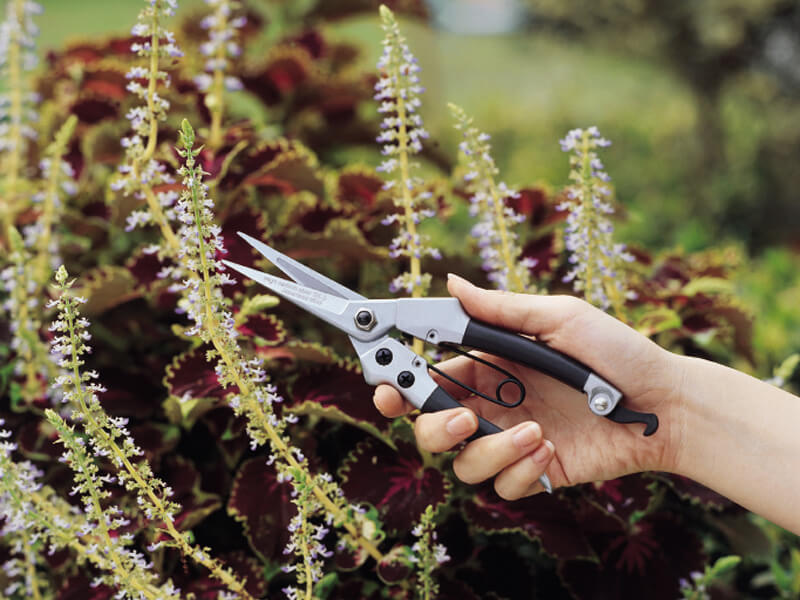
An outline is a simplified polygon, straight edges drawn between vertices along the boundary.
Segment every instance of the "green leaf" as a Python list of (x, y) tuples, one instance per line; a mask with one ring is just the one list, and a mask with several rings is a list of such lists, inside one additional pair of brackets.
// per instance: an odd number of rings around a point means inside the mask
[(800, 353), (796, 353), (791, 355), (787, 358), (774, 370), (773, 377), (778, 380), (782, 381), (786, 381), (791, 378), (800, 362)]
[(680, 328), (682, 324), (682, 319), (678, 313), (666, 307), (660, 307), (642, 314), (637, 321), (635, 328), (644, 335), (651, 336), (671, 330)]
[(702, 293), (708, 295), (733, 294), (734, 287), (731, 281), (722, 278), (712, 277), (700, 277), (690, 280), (682, 289), (682, 293), (688, 296), (693, 296)]
[(330, 572), (321, 578), (314, 587), (314, 597), (323, 600), (327, 599), (338, 583), (338, 574), (335, 572)]
[(777, 560), (771, 563), (771, 571), (775, 585), (780, 591), (788, 591), (790, 587), (790, 577)]
[(165, 413), (169, 421), (174, 424), (183, 426), (187, 431), (191, 429), (199, 418), (204, 414), (219, 404), (219, 400), (215, 398), (190, 398), (183, 401), (173, 395), (163, 401), (162, 406)]
[(733, 555), (725, 556), (718, 559), (711, 568), (710, 572), (710, 576), (715, 578), (734, 569), (741, 561), (741, 557)]
[(800, 596), (800, 549), (793, 548), (791, 552), (791, 579), (790, 586), (792, 594), (795, 597)]
[(242, 321), (246, 320), (246, 317), (252, 314), (257, 314), (272, 308), (278, 305), (279, 301), (278, 297), (266, 294), (260, 294), (246, 299), (242, 304), (241, 309), (237, 315), (237, 321)]

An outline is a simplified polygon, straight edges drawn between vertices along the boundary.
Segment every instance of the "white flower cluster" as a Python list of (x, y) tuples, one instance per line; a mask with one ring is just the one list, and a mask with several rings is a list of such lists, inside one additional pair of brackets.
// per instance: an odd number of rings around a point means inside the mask
[(583, 291), (586, 300), (606, 310), (613, 304), (619, 309), (626, 299), (635, 298), (635, 293), (627, 291), (625, 280), (620, 271), (621, 263), (634, 261), (634, 257), (627, 251), (624, 244), (613, 242), (613, 226), (607, 216), (615, 212), (608, 199), (612, 191), (608, 185), (610, 179), (595, 149), (609, 146), (611, 142), (601, 136), (597, 128), (593, 126), (586, 129), (572, 129), (560, 142), (562, 151), (573, 153), (570, 158), (570, 178), (574, 183), (566, 189), (566, 200), (558, 206), (558, 210), (568, 210), (565, 240), (566, 249), (570, 252), (569, 261), (573, 265), (563, 281), (573, 281), (575, 291)]
[(450, 108), (457, 121), (455, 127), (462, 131), (463, 138), (459, 145), (467, 167), (467, 172), (464, 178), (470, 196), (470, 214), (479, 220), (472, 230), (472, 235), (477, 241), (483, 266), (489, 280), (499, 289), (520, 292), (530, 291), (530, 270), (536, 263), (534, 259), (520, 258), (521, 250), (514, 226), (526, 220), (507, 204), (509, 198), (519, 198), (518, 193), (495, 179), (499, 172), (490, 153), (489, 135), (472, 126), (472, 119), (459, 107), (451, 104)]
[(412, 545), (409, 560), (416, 565), (417, 575), (417, 586), (420, 596), (424, 598), (436, 597), (438, 593), (438, 585), (433, 577), (433, 573), (438, 566), (450, 560), (445, 546), (437, 541), (434, 520), (434, 511), (432, 506), (428, 505), (421, 516), (418, 524), (412, 530), (412, 534), (419, 539)]
[[(176, 265), (167, 270), (175, 281), (170, 290), (181, 293), (178, 310), (187, 314), (193, 325), (184, 333), (198, 337), (207, 343), (218, 343), (223, 345), (222, 351), (232, 364), (220, 357), (215, 368), (221, 386), (236, 385), (243, 379), (249, 384), (247, 389), (231, 395), (227, 401), (237, 414), (247, 413), (256, 404), (264, 412), (278, 435), (282, 435), (286, 422), (277, 418), (272, 410), (273, 403), (282, 401), (274, 386), (266, 382), (266, 375), (260, 359), (245, 360), (236, 341), (238, 334), (228, 301), (222, 291), (222, 286), (235, 283), (218, 258), (226, 253), (221, 235), (221, 228), (214, 222), (213, 201), (208, 195), (208, 187), (203, 181), (203, 170), (195, 161), (200, 149), (194, 149), (194, 131), (185, 119), (181, 131), (181, 147), (177, 151), (185, 162), (178, 172), (182, 177), (183, 190), (175, 208), (180, 227), (178, 234), (180, 242)], [(254, 448), (266, 442), (265, 434), (249, 419), (248, 429)]]
[[(16, 229), (10, 227), (8, 233), (11, 250), (9, 257), (9, 265), (0, 272), (0, 279), (3, 289), (9, 294), (2, 304), (2, 309), (6, 311), (9, 316), (9, 325), (12, 336), (10, 347), (17, 355), (26, 359), (31, 359), (36, 352), (35, 343), (31, 336), (32, 332), (38, 332), (40, 323), (34, 319), (34, 310), (40, 305), (36, 293), (36, 283), (30, 275), (28, 267), (31, 261), (30, 253), (25, 247), (22, 239)], [(18, 360), (15, 364), (15, 374), (21, 375), (25, 360)]]
[[(32, 548), (41, 535), (34, 517), (35, 513), (30, 496), (41, 489), (41, 485), (37, 479), (44, 474), (29, 461), (13, 462), (12, 454), (17, 448), (16, 444), (9, 441), (11, 434), (8, 430), (0, 429), (0, 514), (5, 518), (0, 529), (0, 536), (8, 545), (12, 558), (1, 565), (0, 570), (5, 576), (7, 583), (6, 587), (0, 590), (0, 597), (12, 597), (17, 593), (29, 589), (32, 584), (27, 577), (26, 563), (36, 564), (37, 552)], [(0, 427), (5, 423), (0, 418)]]
[(17, 146), (24, 142), (24, 138), (36, 140), (36, 131), (28, 124), (38, 122), (38, 113), (34, 107), (39, 101), (38, 95), (26, 92), (22, 79), (22, 72), (34, 69), (38, 63), (35, 45), (39, 31), (32, 18), (42, 13), (42, 6), (30, 0), (7, 0), (5, 8), (5, 19), (0, 25), (0, 78), (8, 79), (9, 91), (0, 94), (0, 152), (9, 151), (22, 152), (23, 148)]
[(49, 328), (54, 334), (51, 344), (51, 352), (62, 368), (68, 369), (67, 373), (56, 378), (54, 386), (62, 389), (63, 399), (72, 409), (71, 418), (74, 423), (81, 423), (90, 443), (92, 457), (107, 459), (118, 469), (115, 482), (136, 493), (139, 505), (148, 519), (172, 521), (180, 507), (169, 499), (173, 492), (165, 483), (154, 475), (148, 461), (139, 459), (144, 453), (135, 443), (127, 427), (127, 419), (123, 417), (111, 417), (105, 412), (97, 395), (107, 390), (97, 382), (98, 375), (96, 371), (81, 370), (84, 363), (82, 356), (92, 351), (87, 342), (92, 338), (87, 329), (90, 323), (79, 314), (78, 306), (87, 300), (83, 297), (71, 295), (68, 291), (73, 282), (68, 282), (66, 270), (62, 265), (56, 275), (61, 294), (49, 304), (60, 312)]
[(74, 485), (69, 495), (79, 495), (83, 504), (83, 511), (87, 518), (82, 536), (98, 535), (99, 539), (90, 541), (86, 551), (93, 553), (101, 550), (116, 563), (112, 572), (99, 575), (94, 581), (98, 584), (103, 583), (119, 588), (119, 597), (137, 600), (141, 597), (140, 590), (142, 586), (155, 584), (158, 575), (153, 571), (153, 564), (147, 561), (142, 553), (130, 547), (133, 542), (133, 534), (118, 534), (117, 530), (131, 524), (116, 504), (101, 504), (112, 495), (107, 486), (116, 482), (116, 478), (109, 474), (101, 474), (95, 458), (89, 455), (85, 440), (74, 432), (61, 417), (49, 409), (46, 414), (48, 420), (58, 433), (59, 439), (66, 447), (58, 461), (68, 464), (73, 472)]
[[(169, 103), (159, 92), (159, 87), (168, 88), (170, 84), (169, 74), (157, 67), (160, 61), (182, 57), (183, 53), (176, 43), (174, 34), (162, 25), (163, 20), (174, 15), (177, 8), (177, 0), (145, 0), (146, 6), (139, 14), (130, 34), (143, 40), (132, 43), (131, 51), (138, 56), (147, 59), (146, 65), (134, 65), (125, 76), (129, 81), (127, 89), (142, 100), (142, 104), (130, 109), (126, 115), (131, 125), (131, 134), (121, 139), (121, 145), (126, 149), (126, 157), (119, 169), (121, 176), (112, 182), (111, 186), (113, 190), (135, 195), (140, 201), (145, 198), (140, 188), (144, 185), (151, 187), (161, 183), (173, 183), (172, 179), (166, 172), (165, 166), (152, 158), (157, 136), (157, 123), (166, 119)], [(147, 211), (139, 211), (127, 221), (129, 229), (152, 221), (152, 215)], [(169, 207), (169, 196), (160, 196), (159, 201)], [(150, 62), (155, 57), (155, 63)]]
[[(390, 254), (392, 258), (405, 257), (417, 262), (426, 255), (437, 259), (441, 256), (439, 250), (428, 245), (428, 241), (417, 232), (417, 227), (423, 219), (435, 216), (435, 211), (425, 207), (432, 195), (424, 186), (420, 178), (411, 175), (411, 170), (419, 166), (410, 158), (422, 151), (422, 140), (428, 138), (429, 134), (424, 128), (418, 110), (421, 105), (420, 95), (424, 90), (417, 75), (420, 70), (417, 59), (411, 53), (392, 13), (387, 7), (381, 6), (380, 12), (385, 33), (383, 53), (377, 64), (379, 79), (376, 85), (374, 99), (380, 101), (378, 111), (385, 115), (381, 124), (382, 133), (375, 140), (382, 144), (382, 154), (387, 157), (376, 170), (392, 175), (392, 179), (384, 183), (383, 188), (393, 194), (398, 212), (385, 218), (382, 224), (389, 225), (398, 222), (402, 231), (390, 243)], [(391, 282), (390, 289), (394, 292), (402, 289), (410, 293), (417, 289), (426, 289), (429, 283), (430, 276), (419, 273), (404, 273)]]
[[(223, 75), (229, 66), (229, 58), (238, 57), (241, 53), (241, 48), (237, 41), (237, 30), (242, 28), (248, 22), (244, 15), (234, 16), (235, 12), (241, 8), (240, 2), (233, 0), (204, 0), (213, 9), (212, 13), (201, 20), (200, 26), (209, 31), (209, 39), (200, 46), (201, 53), (206, 57), (205, 67), (205, 73), (196, 76), (194, 80), (199, 89), (205, 92), (211, 88), (216, 73)], [(230, 91), (242, 90), (243, 84), (238, 77), (227, 75), (223, 80), (225, 88)]]
[[(324, 540), (330, 531), (330, 527), (333, 521), (332, 516), (326, 512), (313, 493), (315, 487), (328, 491), (335, 489), (335, 495), (341, 500), (341, 490), (335, 484), (332, 477), (327, 473), (319, 474), (308, 483), (293, 476), (285, 466), (279, 465), (279, 479), (292, 480), (292, 501), (297, 507), (298, 512), (289, 523), (290, 539), (283, 551), (285, 555), (293, 554), (302, 562), (281, 567), (284, 572), (296, 571), (298, 587), (288, 586), (282, 589), (290, 600), (296, 600), (307, 597), (301, 589), (304, 585), (315, 584), (324, 576), (324, 561), (334, 555), (325, 545)], [(313, 520), (315, 516), (319, 519), (325, 516), (325, 523), (318, 523)], [(297, 459), (305, 461), (301, 454)], [(307, 476), (301, 473), (301, 477)]]

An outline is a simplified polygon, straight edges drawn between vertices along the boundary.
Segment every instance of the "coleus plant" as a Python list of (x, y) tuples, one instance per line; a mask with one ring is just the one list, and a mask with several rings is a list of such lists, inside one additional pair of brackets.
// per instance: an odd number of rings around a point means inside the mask
[[(27, 80), (47, 109), (74, 126), (57, 134), (48, 122), (39, 127), (40, 145), (26, 143), (22, 166), (3, 177), (16, 198), (5, 220), (16, 228), (48, 231), (46, 242), (8, 230), (0, 345), (9, 365), (1, 370), (3, 532), (1, 588), (12, 598), (35, 588), (42, 597), (151, 597), (486, 598), (573, 597), (677, 597), (712, 553), (730, 554), (738, 536), (758, 536), (731, 502), (685, 479), (653, 472), (512, 502), (502, 501), (488, 486), (468, 487), (454, 478), (448, 453), (435, 456), (417, 450), (408, 420), (388, 421), (379, 415), (345, 341), (334, 332), (217, 268), (221, 255), (243, 265), (265, 267), (235, 232), (257, 237), (368, 296), (380, 297), (393, 280), (395, 290), (443, 292), (442, 273), (454, 270), (483, 285), (564, 292), (577, 280), (589, 299), (614, 309), (665, 347), (720, 359), (750, 359), (750, 316), (728, 289), (736, 258), (727, 250), (653, 257), (634, 247), (615, 268), (624, 274), (625, 290), (578, 269), (585, 257), (580, 235), (608, 211), (604, 170), (596, 153), (602, 139), (594, 129), (570, 132), (561, 144), (576, 154), (573, 184), (554, 194), (535, 186), (512, 190), (500, 182), (485, 136), (456, 110), (468, 165), (466, 186), (450, 190), (411, 179), (411, 155), (448, 175), (452, 160), (428, 151), (419, 119), (417, 69), (390, 9), (380, 9), (388, 36), (378, 73), (353, 74), (358, 48), (325, 38), (324, 21), (377, 7), (370, 2), (319, 3), (306, 11), (236, 2), (213, 1), (201, 18), (174, 23), (175, 1), (148, 2), (130, 36), (77, 42), (49, 55), (47, 71)], [(425, 219), (447, 219), (445, 207), (470, 198), (481, 217), (475, 228), (482, 261), (468, 247), (431, 250), (412, 228)], [(233, 93), (248, 93), (271, 118), (271, 136), (227, 102)], [(377, 148), (373, 164), (340, 165), (335, 150), (368, 142)], [(75, 284), (62, 272), (57, 293), (40, 277), (54, 243)], [(64, 363), (31, 370), (37, 351), (19, 343), (21, 328), (37, 347), (57, 347)], [(13, 190), (56, 189), (74, 176), (78, 194), (30, 202)], [(397, 2), (393, 9), (424, 18), (422, 3)], [(588, 198), (601, 213), (592, 220), (573, 206)], [(49, 297), (72, 317), (57, 317), (45, 305)], [(36, 281), (30, 306), (18, 292)], [(401, 237), (386, 222), (408, 219)], [(72, 318), (76, 346), (62, 338)], [(426, 254), (441, 256), (422, 267), (411, 264)], [(5, 144), (3, 158), (18, 156), (17, 146)], [(270, 51), (247, 55), (267, 38)], [(52, 394), (57, 376), (66, 394)], [(71, 421), (61, 398), (74, 405)]]

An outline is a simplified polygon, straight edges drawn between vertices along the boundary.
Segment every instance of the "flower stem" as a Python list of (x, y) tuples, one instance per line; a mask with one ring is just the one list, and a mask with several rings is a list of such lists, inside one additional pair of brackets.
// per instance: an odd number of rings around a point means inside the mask
[[(200, 228), (201, 219), (196, 179), (192, 177), (191, 191), (195, 222), (197, 224), (200, 265), (205, 303), (205, 327), (209, 334), (213, 345), (220, 359), (224, 362), (243, 398), (252, 398), (254, 394), (253, 385), (242, 370), (240, 363), (232, 357), (219, 333), (221, 329), (216, 315), (212, 309), (214, 303), (212, 285), (210, 278), (210, 268), (207, 260), (208, 250)], [(304, 467), (298, 462), (288, 446), (271, 424), (261, 405), (256, 402), (247, 402), (250, 409), (248, 416), (266, 433), (272, 446), (281, 456), (290, 467), (305, 471)], [(340, 522), (358, 544), (377, 561), (383, 560), (383, 555), (369, 540), (365, 539), (347, 519), (341, 510), (318, 485), (314, 485), (312, 491), (327, 512)]]
[[(105, 447), (111, 451), (119, 464), (123, 466), (129, 475), (137, 484), (140, 490), (145, 493), (155, 508), (168, 534), (177, 544), (183, 554), (191, 557), (210, 570), (213, 576), (221, 581), (232, 590), (240, 594), (247, 600), (255, 600), (244, 588), (245, 583), (236, 579), (216, 561), (203, 552), (199, 555), (175, 527), (172, 519), (162, 501), (153, 491), (151, 487), (142, 477), (138, 470), (132, 465), (127, 456), (119, 447), (116, 442), (99, 423), (85, 401), (85, 392), (81, 384), (81, 378), (77, 359), (73, 363), (73, 382), (81, 412), (101, 438)], [(69, 310), (65, 313), (72, 348), (76, 348), (80, 345), (75, 332), (73, 312)]]
[[(213, 73), (212, 91), (211, 95), (213, 99), (209, 108), (211, 113), (211, 126), (208, 140), (208, 144), (211, 149), (216, 149), (220, 147), (222, 143), (222, 128), (221, 128), (224, 112), (224, 101), (223, 97), (225, 85), (223, 69), (217, 68)], [(215, 60), (217, 64), (224, 63), (225, 57), (225, 44), (218, 44), (216, 52)]]
[[(400, 168), (401, 172), (402, 192), (406, 230), (414, 241), (417, 235), (413, 214), (411, 191), (409, 187), (410, 177), (408, 150), (408, 135), (406, 121), (406, 109), (404, 100), (398, 96), (396, 100), (399, 124), (398, 139)], [(421, 277), (421, 259), (412, 253), (410, 260), (410, 270), (412, 281), (417, 282)], [(413, 351), (417, 354), (422, 354), (424, 350), (423, 341), (415, 338), (412, 345)], [(414, 285), (412, 292), (412, 298), (422, 297), (422, 286)]]
[(153, 156), (156, 146), (157, 141), (158, 125), (157, 113), (154, 100), (159, 68), (159, 56), (158, 52), (160, 40), (159, 35), (158, 11), (154, 10), (151, 23), (152, 30), (151, 41), (152, 51), (150, 55), (150, 68), (147, 98), (148, 112), (150, 116), (150, 129), (148, 137), (148, 142), (140, 162), (145, 162)]
[[(19, 41), (19, 33), (15, 33), (13, 25), (10, 34), (11, 39), (8, 45), (8, 81), (10, 97), (9, 118), (9, 129), (10, 149), (7, 161), (7, 178), (6, 198), (4, 216), (4, 230), (14, 223), (21, 165), (23, 140), (22, 131), (23, 107), (23, 90), (21, 56), (21, 49)], [(15, 22), (21, 24), (24, 17), (24, 0), (12, 0), (11, 4)]]

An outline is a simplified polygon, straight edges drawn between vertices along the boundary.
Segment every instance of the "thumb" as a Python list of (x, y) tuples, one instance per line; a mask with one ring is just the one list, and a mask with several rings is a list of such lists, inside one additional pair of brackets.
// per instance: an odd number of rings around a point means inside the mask
[(508, 330), (532, 336), (554, 348), (590, 366), (597, 374), (623, 380), (631, 369), (631, 365), (662, 365), (663, 358), (655, 355), (655, 351), (664, 352), (656, 344), (621, 322), (584, 301), (572, 296), (549, 296), (529, 294), (520, 294), (479, 288), (456, 275), (448, 275), (448, 291), (461, 302), (464, 309), (471, 317)]
[(448, 291), (461, 302), (464, 309), (471, 317), (509, 330), (539, 337), (545, 341), (559, 332), (565, 324), (593, 309), (590, 305), (573, 296), (551, 296), (513, 293), (504, 291), (483, 289), (454, 274), (448, 274)]

